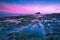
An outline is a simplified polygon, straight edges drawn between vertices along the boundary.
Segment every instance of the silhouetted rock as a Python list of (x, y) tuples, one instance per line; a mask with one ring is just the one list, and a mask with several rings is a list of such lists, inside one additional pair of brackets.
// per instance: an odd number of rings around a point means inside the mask
[(36, 12), (38, 13), (34, 13), (37, 14), (42, 14), (40, 12)]

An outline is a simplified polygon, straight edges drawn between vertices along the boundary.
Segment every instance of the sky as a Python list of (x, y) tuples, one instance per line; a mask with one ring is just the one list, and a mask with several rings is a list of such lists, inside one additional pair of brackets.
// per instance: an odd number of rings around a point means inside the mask
[(43, 14), (58, 13), (60, 13), (60, 0), (0, 0), (0, 14), (5, 14), (7, 11), (8, 15), (9, 13), (14, 14), (33, 14), (37, 12), (39, 12)]

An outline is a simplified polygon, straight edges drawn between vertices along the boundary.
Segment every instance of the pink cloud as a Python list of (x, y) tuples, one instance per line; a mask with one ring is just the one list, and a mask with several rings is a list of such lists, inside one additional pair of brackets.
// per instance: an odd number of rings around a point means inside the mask
[(55, 12), (59, 13), (60, 11), (60, 10), (59, 10), (55, 10), (58, 8), (59, 9), (60, 7), (59, 5), (59, 7), (54, 5), (44, 6), (35, 5), (33, 6), (29, 5), (31, 6), (26, 5), (28, 6), (23, 6), (19, 5), (11, 4), (0, 3), (1, 6), (0, 11), (1, 13), (1, 11), (4, 12), (8, 12), (20, 14), (23, 13), (30, 14), (28, 13), (33, 13), (40, 12), (44, 14), (45, 13), (55, 13)]
[(24, 8), (24, 7), (16, 5), (12, 5), (8, 4), (0, 3), (1, 4), (1, 8), (0, 11), (5, 12), (10, 12), (19, 14), (20, 13), (31, 13), (33, 12), (29, 10)]
[(36, 6), (26, 6), (25, 8), (33, 11), (34, 9), (34, 12), (40, 12), (44, 14), (49, 13), (60, 13), (60, 10), (56, 10), (57, 8), (60, 9), (60, 6), (51, 5), (47, 6), (44, 6), (40, 7), (42, 6), (38, 6), (34, 5)]

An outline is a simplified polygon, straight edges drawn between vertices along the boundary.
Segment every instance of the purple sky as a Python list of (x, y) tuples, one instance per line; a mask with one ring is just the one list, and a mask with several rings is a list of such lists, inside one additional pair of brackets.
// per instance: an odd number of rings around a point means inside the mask
[(41, 12), (42, 14), (51, 13), (60, 13), (60, 1), (58, 0), (12, 0), (14, 1), (10, 0), (9, 1), (7, 0), (3, 1), (5, 0), (0, 0), (0, 12), (9, 12), (15, 14), (33, 14), (37, 12)]

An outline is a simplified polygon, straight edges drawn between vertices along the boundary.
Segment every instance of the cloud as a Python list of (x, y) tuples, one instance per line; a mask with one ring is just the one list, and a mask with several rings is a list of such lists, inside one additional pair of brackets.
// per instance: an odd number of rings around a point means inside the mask
[(0, 3), (1, 7), (0, 11), (5, 12), (17, 13), (19, 14), (20, 13), (32, 13), (32, 11), (30, 11), (21, 6), (15, 5), (6, 4), (4, 3)]
[(35, 5), (33, 6), (27, 6), (24, 8), (31, 10), (35, 12), (41, 12), (42, 14), (49, 13), (60, 13), (60, 10), (56, 10), (57, 8), (60, 9), (60, 6), (51, 5), (45, 6), (43, 6), (39, 5), (41, 6)]
[(0, 6), (0, 12), (9, 12), (19, 14), (28, 14), (32, 13), (41, 12), (42, 14), (47, 13), (59, 13), (60, 11), (60, 10), (56, 10), (57, 8), (60, 9), (60, 6), (51, 5), (45, 6), (37, 5), (37, 4), (32, 6), (30, 5), (25, 6), (24, 4), (24, 6), (13, 4), (0, 3), (1, 8)]

